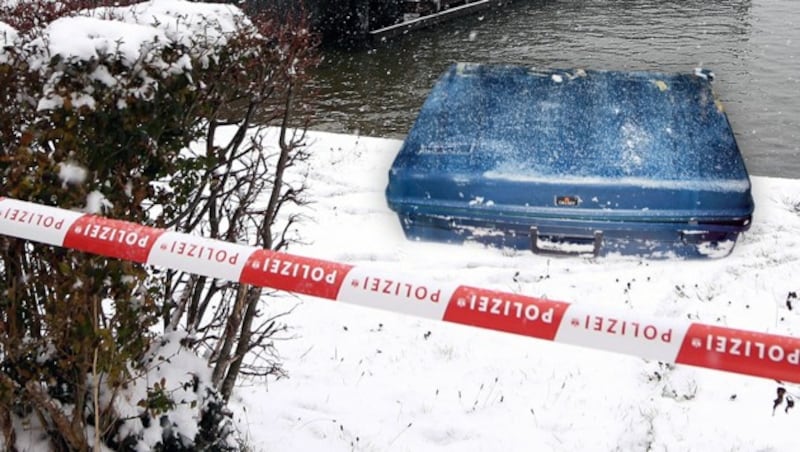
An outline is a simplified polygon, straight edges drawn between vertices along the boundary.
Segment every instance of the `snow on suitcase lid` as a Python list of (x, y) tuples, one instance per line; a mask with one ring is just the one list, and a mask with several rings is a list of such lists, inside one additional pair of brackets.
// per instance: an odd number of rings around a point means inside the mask
[[(387, 196), (394, 209), (401, 205), (425, 206), (431, 203), (446, 207), (461, 203), (507, 210), (526, 210), (538, 215), (557, 208), (561, 215), (579, 215), (580, 211), (601, 209), (610, 218), (658, 217), (671, 219), (749, 217), (753, 209), (749, 177), (722, 105), (714, 98), (706, 72), (678, 74), (581, 70), (544, 70), (515, 66), (461, 64), (453, 65), (433, 87), (391, 169)], [(563, 213), (565, 207), (575, 207), (571, 212)]]

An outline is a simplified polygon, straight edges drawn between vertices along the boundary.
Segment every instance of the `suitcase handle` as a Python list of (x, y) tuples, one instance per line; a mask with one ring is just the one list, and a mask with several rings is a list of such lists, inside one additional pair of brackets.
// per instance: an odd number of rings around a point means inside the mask
[(583, 235), (571, 235), (559, 233), (553, 234), (544, 234), (544, 236), (553, 236), (559, 238), (558, 242), (566, 244), (577, 245), (586, 245), (591, 246), (591, 252), (577, 248), (572, 250), (568, 247), (553, 247), (541, 246), (539, 242), (541, 236), (538, 227), (534, 226), (530, 228), (531, 242), (531, 251), (537, 254), (562, 255), (582, 255), (591, 253), (594, 257), (599, 255), (603, 237), (603, 232), (599, 230), (595, 230), (591, 236)]

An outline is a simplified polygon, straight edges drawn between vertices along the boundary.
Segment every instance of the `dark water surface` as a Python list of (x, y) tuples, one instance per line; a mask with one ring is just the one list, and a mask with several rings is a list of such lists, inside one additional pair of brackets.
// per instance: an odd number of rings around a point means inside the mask
[(506, 63), (541, 67), (640, 70), (687, 72), (701, 65), (716, 73), (715, 90), (724, 104), (751, 174), (800, 179), (800, 0), (519, 0), (508, 7), (463, 18), (431, 30), (420, 31), (363, 52), (327, 52), (318, 80), (323, 108), (314, 124), (315, 129), (397, 138), (404, 138), (427, 94), (439, 75), (453, 62)]

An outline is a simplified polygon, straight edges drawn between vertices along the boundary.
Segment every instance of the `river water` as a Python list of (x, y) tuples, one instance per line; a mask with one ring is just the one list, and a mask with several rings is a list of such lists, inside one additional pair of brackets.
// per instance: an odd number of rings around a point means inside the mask
[(453, 62), (506, 63), (540, 67), (689, 72), (700, 65), (716, 72), (715, 90), (723, 102), (750, 174), (794, 178), (800, 177), (800, 0), (519, 0), (501, 9), (487, 11), (440, 25), (434, 29), (419, 31), (366, 50), (353, 52), (326, 51), (318, 79), (321, 107), (313, 128), (324, 130), (402, 139), (409, 130), (424, 99), (440, 74)]

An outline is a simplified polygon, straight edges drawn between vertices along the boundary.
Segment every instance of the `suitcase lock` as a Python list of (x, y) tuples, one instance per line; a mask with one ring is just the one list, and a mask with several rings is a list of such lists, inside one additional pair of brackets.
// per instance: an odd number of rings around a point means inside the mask
[(531, 250), (537, 254), (564, 255), (583, 255), (590, 254), (596, 257), (599, 255), (603, 237), (603, 232), (599, 230), (595, 230), (589, 235), (588, 231), (584, 234), (569, 232), (570, 233), (562, 232), (541, 234), (537, 226), (533, 226), (530, 230), (531, 244)]

